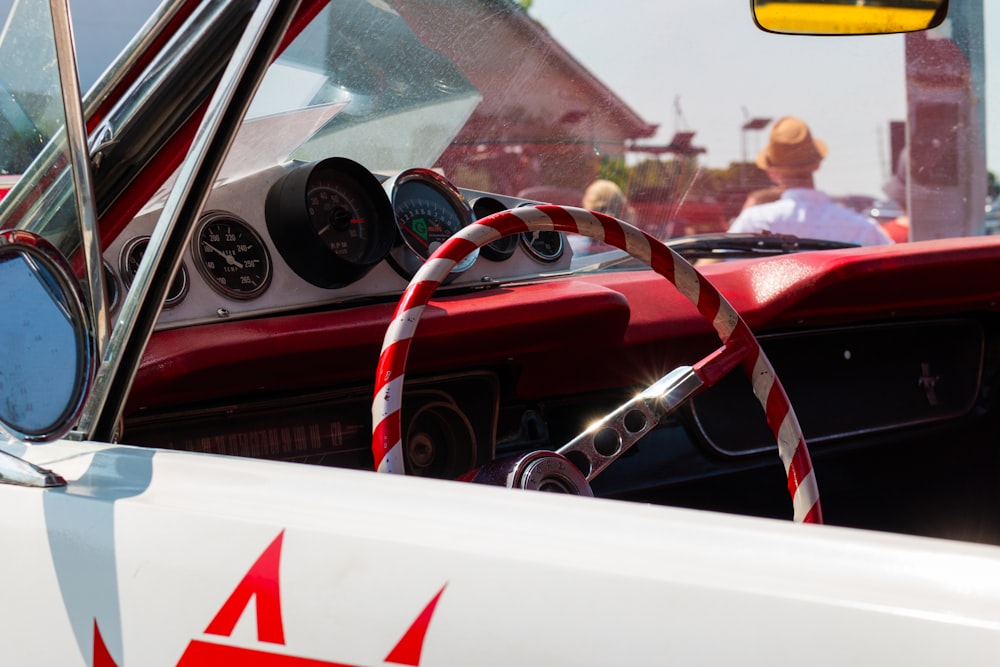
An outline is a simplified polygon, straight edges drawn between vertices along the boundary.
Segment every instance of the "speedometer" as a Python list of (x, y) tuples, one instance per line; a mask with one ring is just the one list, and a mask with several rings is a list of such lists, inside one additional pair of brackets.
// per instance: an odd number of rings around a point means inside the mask
[[(446, 179), (435, 172), (427, 169), (414, 168), (402, 172), (384, 185), (389, 192), (402, 245), (393, 249), (389, 257), (390, 262), (404, 278), (410, 279), (423, 263), (436, 249), (453, 235), (472, 222), (472, 210), (460, 192)], [(450, 273), (451, 278), (470, 268), (479, 256), (477, 249), (458, 263)]]

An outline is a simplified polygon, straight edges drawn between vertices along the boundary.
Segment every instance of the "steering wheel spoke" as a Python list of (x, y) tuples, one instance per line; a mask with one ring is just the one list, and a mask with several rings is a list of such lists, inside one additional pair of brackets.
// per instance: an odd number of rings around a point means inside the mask
[(621, 456), (672, 412), (702, 389), (705, 385), (691, 366), (682, 366), (672, 371), (606, 416), (588, 426), (586, 430), (556, 451), (571, 461), (579, 468), (589, 482)]
[(673, 370), (606, 416), (590, 424), (586, 430), (556, 452), (572, 462), (582, 471), (588, 483), (620, 457), (671, 413), (703, 390), (715, 384), (747, 357), (750, 348), (740, 339), (734, 339), (692, 366), (682, 366)]

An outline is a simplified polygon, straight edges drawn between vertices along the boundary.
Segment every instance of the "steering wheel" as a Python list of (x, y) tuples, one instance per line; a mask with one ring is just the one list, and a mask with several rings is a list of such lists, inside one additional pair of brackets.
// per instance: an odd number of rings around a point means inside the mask
[(462, 229), (439, 247), (415, 274), (400, 299), (385, 336), (377, 368), (372, 414), (374, 462), (378, 472), (404, 473), (401, 420), (402, 392), (408, 351), (425, 305), (454, 266), (474, 250), (505, 236), (526, 232), (555, 231), (583, 235), (622, 249), (672, 282), (713, 326), (724, 345), (692, 366), (678, 367), (555, 452), (533, 452), (497, 466), (488, 465), (468, 476), (470, 480), (504, 484), (513, 487), (552, 490), (591, 495), (589, 482), (674, 409), (739, 366), (747, 374), (777, 442), (779, 454), (787, 474), (787, 487), (792, 499), (795, 522), (823, 523), (817, 484), (805, 439), (787, 396), (773, 368), (750, 328), (723, 296), (688, 261), (651, 236), (629, 224), (603, 214), (572, 207), (542, 205), (499, 212)]

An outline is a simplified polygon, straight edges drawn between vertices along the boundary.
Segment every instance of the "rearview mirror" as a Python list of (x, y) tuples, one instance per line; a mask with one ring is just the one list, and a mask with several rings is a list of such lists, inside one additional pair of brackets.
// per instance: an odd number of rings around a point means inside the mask
[(95, 347), (79, 287), (66, 261), (52, 245), (28, 231), (0, 231), (0, 339), (0, 428), (23, 441), (46, 441), (61, 437), (75, 426), (91, 384), (95, 360)]
[(949, 0), (751, 0), (754, 19), (757, 25), (765, 31), (788, 34), (833, 35), (883, 34), (918, 31), (935, 27), (941, 23), (947, 14)]

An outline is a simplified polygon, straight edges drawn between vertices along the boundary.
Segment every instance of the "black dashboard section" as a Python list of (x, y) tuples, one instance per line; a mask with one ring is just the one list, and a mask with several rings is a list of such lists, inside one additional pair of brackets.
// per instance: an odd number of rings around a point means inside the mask
[[(985, 353), (985, 334), (982, 324), (973, 319), (950, 319), (941, 321), (897, 323), (764, 336), (760, 340), (788, 394), (808, 442), (813, 450), (820, 444), (907, 427), (914, 427), (963, 417), (973, 409), (980, 393)], [(737, 456), (775, 450), (774, 441), (747, 380), (741, 373), (732, 373), (721, 382), (692, 401), (694, 421), (706, 444), (720, 455)]]
[(361, 165), (345, 158), (331, 158), (315, 163), (298, 165), (279, 179), (269, 190), (265, 207), (267, 229), (276, 247), (290, 268), (303, 279), (321, 288), (339, 288), (357, 281), (386, 257), (396, 237), (393, 210), (378, 180)]
[[(761, 336), (762, 342), (792, 400), (814, 457), (833, 455), (861, 444), (925, 441), (928, 452), (982, 414), (992, 377), (996, 376), (997, 322), (971, 317), (860, 325)], [(410, 473), (452, 479), (492, 459), (538, 449), (557, 449), (634, 394), (636, 387), (609, 387), (585, 394), (547, 397), (528, 401), (513, 396), (510, 378), (483, 368), (408, 380), (403, 409), (403, 453)], [(182, 450), (265, 458), (371, 470), (371, 387), (360, 386), (336, 391), (238, 399), (206, 407), (137, 413), (126, 420), (124, 433), (130, 443)], [(617, 497), (668, 489), (753, 470), (781, 478), (781, 466), (762, 411), (744, 375), (737, 370), (663, 422), (593, 483), (597, 494)], [(779, 494), (774, 503), (785, 511), (788, 496)]]
[[(223, 404), (134, 416), (126, 420), (124, 431), (130, 443), (169, 449), (370, 470), (374, 469), (371, 447), (371, 386), (334, 391), (234, 401)], [(494, 458), (499, 389), (496, 377), (491, 373), (475, 372), (407, 380), (402, 413), (404, 456), (409, 474), (452, 479)]]

